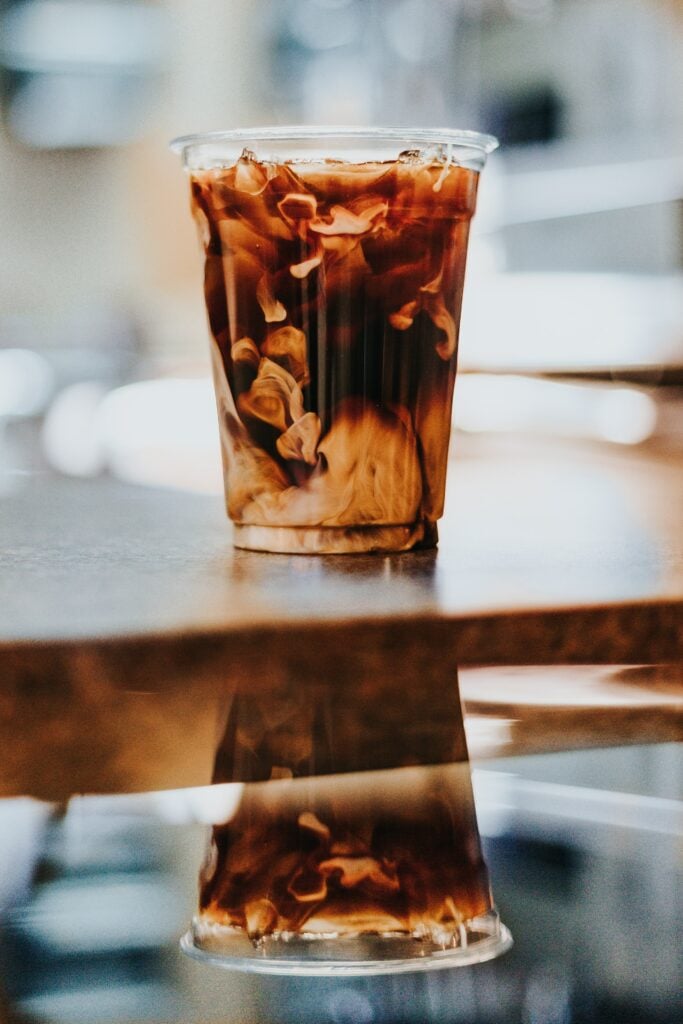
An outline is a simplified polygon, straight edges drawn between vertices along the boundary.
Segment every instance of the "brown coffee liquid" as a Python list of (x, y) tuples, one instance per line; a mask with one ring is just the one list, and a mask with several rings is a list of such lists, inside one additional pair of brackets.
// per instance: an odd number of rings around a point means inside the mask
[(398, 934), (423, 939), (443, 948), (458, 944), (460, 926), (492, 908), (486, 867), (482, 858), (467, 763), (444, 766), (416, 767), (305, 779), (283, 779), (245, 785), (237, 811), (229, 822), (214, 828), (211, 853), (201, 878), (200, 909), (202, 921), (242, 929), (255, 944), (269, 936), (288, 938), (293, 935), (337, 937), (376, 934)]
[[(210, 852), (200, 880), (201, 923), (238, 927), (255, 942), (268, 936), (402, 934), (447, 947), (458, 941), (460, 925), (492, 908), (488, 880), (479, 841), (461, 709), (455, 684), (428, 695), (423, 691), (405, 693), (387, 677), (349, 688), (327, 685), (309, 687), (284, 682), (269, 693), (240, 693), (232, 697), (214, 767), (213, 782), (242, 784), (231, 814), (213, 828)], [(425, 714), (424, 700), (436, 706)]]
[(433, 523), (442, 515), (458, 331), (469, 223), (475, 204), (478, 173), (439, 158), (407, 152), (394, 162), (355, 164), (339, 162), (262, 163), (246, 150), (234, 166), (192, 171), (192, 203), (205, 251), (205, 294), (211, 331), (218, 350), (214, 361), (224, 454), (228, 470), (228, 513), (236, 523), (264, 526), (323, 527)]

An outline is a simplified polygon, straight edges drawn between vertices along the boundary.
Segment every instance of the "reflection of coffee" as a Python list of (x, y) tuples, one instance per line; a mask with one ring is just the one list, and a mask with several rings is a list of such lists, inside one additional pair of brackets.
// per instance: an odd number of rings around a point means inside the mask
[(245, 934), (258, 944), (307, 937), (396, 934), (423, 947), (450, 948), (463, 943), (466, 924), (491, 909), (487, 875), (480, 848), (456, 678), (437, 693), (425, 686), (406, 693), (388, 677), (361, 679), (351, 688), (321, 684), (311, 688), (284, 682), (268, 691), (234, 694), (214, 765), (214, 782), (239, 784), (232, 793), (240, 795), (231, 815), (214, 826), (210, 854), (200, 880), (200, 915), (195, 924), (196, 941), (224, 952)]
[(239, 806), (232, 820), (214, 829), (211, 855), (202, 877), (199, 918), (195, 923), (196, 940), (207, 948), (229, 953), (241, 931), (258, 947), (270, 939), (319, 938), (388, 935), (416, 940), (425, 950), (452, 948), (467, 944), (466, 925), (492, 908), (486, 869), (481, 854), (467, 762), (448, 766), (415, 767), (312, 778), (280, 779), (245, 785)]
[(276, 550), (396, 550), (436, 542), (435, 521), (442, 515), (459, 318), (469, 223), (474, 209), (478, 172), (450, 163), (438, 148), (428, 153), (406, 151), (395, 162), (354, 164), (339, 162), (264, 163), (245, 150), (234, 166), (192, 171), (193, 208), (205, 249), (205, 293), (214, 347), (214, 366), (227, 480), (227, 501), (239, 545)]

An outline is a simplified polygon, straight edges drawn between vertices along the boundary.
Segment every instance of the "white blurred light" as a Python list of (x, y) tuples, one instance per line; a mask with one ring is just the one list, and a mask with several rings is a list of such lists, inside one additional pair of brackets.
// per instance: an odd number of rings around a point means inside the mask
[(565, 168), (561, 167), (521, 172), (509, 175), (506, 181), (506, 202), (500, 213), (504, 227), (523, 224), (677, 201), (683, 198), (683, 160), (679, 155), (617, 163)]
[[(108, 468), (116, 477), (135, 483), (176, 488), (200, 493), (219, 494), (223, 491), (220, 449), (213, 389), (209, 379), (160, 379), (128, 385), (104, 395), (99, 384), (86, 382), (70, 387), (53, 402), (43, 428), (43, 448), (51, 466), (69, 475), (90, 476)], [(591, 384), (575, 384), (510, 375), (462, 374), (455, 388), (454, 425), (465, 432), (520, 433), (596, 440), (629, 445), (640, 444), (653, 434), (657, 425), (657, 409), (650, 395), (637, 389)]]
[(180, 790), (160, 792), (151, 795), (154, 801), (155, 810), (165, 821), (175, 824), (195, 823), (209, 825), (226, 823), (232, 820), (240, 806), (244, 790), (244, 783), (235, 782)]
[(465, 729), (469, 754), (472, 761), (503, 754), (512, 741), (515, 720), (507, 718), (484, 715), (469, 715), (465, 707)]
[(461, 430), (472, 433), (531, 433), (540, 435), (599, 440), (632, 445), (641, 443), (651, 436), (656, 427), (657, 413), (655, 403), (649, 395), (634, 388), (616, 388), (612, 385), (576, 384), (510, 375), (462, 374), (456, 386), (454, 405), (454, 423)]
[(577, 845), (587, 839), (597, 845), (604, 842), (599, 833), (604, 828), (618, 830), (624, 853), (630, 837), (638, 841), (647, 832), (660, 836), (683, 837), (683, 802), (678, 800), (525, 779), (512, 774), (489, 770), (474, 769), (472, 773), (472, 784), (481, 834), (489, 836), (517, 827), (520, 822), (542, 819), (548, 836), (561, 831)]
[(48, 1021), (52, 1024), (91, 1024), (93, 1020), (112, 1022), (124, 1020), (143, 1020), (176, 1019), (178, 1010), (177, 989), (168, 984), (150, 982), (149, 978), (143, 981), (120, 984), (109, 979), (100, 983), (89, 979), (84, 981), (82, 988), (75, 987), (75, 983), (64, 990), (51, 989), (22, 998), (17, 1003), (18, 1010), (30, 1020)]
[(214, 393), (209, 379), (162, 379), (136, 383), (115, 390), (104, 399), (98, 410), (96, 429), (108, 467), (114, 475), (131, 482), (180, 488), (203, 493), (220, 493), (222, 489), (221, 461)]
[(70, 809), (77, 807), (82, 800), (90, 810), (117, 815), (133, 814), (157, 818), (171, 825), (201, 824), (205, 825), (222, 824), (232, 820), (240, 806), (246, 784), (238, 782), (125, 795), (76, 797), (70, 801)]
[(87, 882), (83, 879), (57, 881), (36, 895), (21, 917), (21, 925), (34, 939), (49, 946), (53, 952), (75, 954), (100, 952), (130, 947), (155, 949), (169, 941), (177, 930), (176, 893), (159, 877), (112, 874)]
[[(683, 290), (678, 275), (624, 275), (601, 273), (512, 272), (473, 277), (464, 291), (459, 368), (522, 373), (612, 371), (635, 368), (647, 372), (649, 380), (656, 381), (664, 365), (681, 362), (681, 325), (683, 321)], [(507, 210), (506, 204), (498, 201), (497, 210)], [(487, 178), (485, 174), (482, 183), (485, 190)], [(679, 179), (683, 181), (683, 162)]]
[(62, 70), (69, 67), (88, 68), (95, 70), (113, 68), (135, 71), (144, 70), (161, 60), (166, 46), (164, 12), (149, 5), (137, 3), (114, 3), (103, 0), (32, 0), (12, 7), (2, 20), (2, 60), (12, 70), (37, 71)]
[(42, 439), (44, 453), (51, 466), (60, 472), (74, 476), (93, 476), (103, 471), (105, 461), (101, 443), (95, 427), (98, 408), (106, 393), (103, 385), (93, 382), (81, 382), (64, 389), (56, 398), (49, 409), (43, 424)]
[(614, 388), (604, 390), (596, 412), (596, 425), (598, 433), (603, 439), (617, 444), (632, 445), (641, 443), (652, 435), (656, 425), (657, 415), (655, 404), (649, 396), (632, 388)]
[(49, 398), (54, 386), (53, 372), (47, 360), (35, 352), (25, 349), (0, 349), (0, 416), (33, 416), (42, 412)]

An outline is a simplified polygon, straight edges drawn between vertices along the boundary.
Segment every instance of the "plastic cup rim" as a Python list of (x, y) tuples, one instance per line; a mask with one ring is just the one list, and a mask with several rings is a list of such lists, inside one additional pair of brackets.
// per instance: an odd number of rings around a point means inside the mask
[(174, 138), (169, 144), (172, 151), (182, 156), (198, 146), (238, 143), (323, 141), (337, 139), (347, 141), (390, 142), (413, 142), (425, 145), (449, 145), (472, 149), (486, 157), (498, 147), (499, 142), (493, 135), (472, 130), (449, 128), (429, 128), (405, 126), (333, 126), (296, 125), (292, 126), (269, 126), (212, 131), (184, 135)]

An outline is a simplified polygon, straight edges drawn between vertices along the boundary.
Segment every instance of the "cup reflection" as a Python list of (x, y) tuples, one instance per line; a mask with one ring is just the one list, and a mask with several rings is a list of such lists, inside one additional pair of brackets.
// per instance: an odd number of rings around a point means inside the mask
[(490, 959), (507, 949), (512, 941), (495, 910), (479, 836), (457, 687), (452, 687), (448, 723), (441, 714), (430, 745), (423, 729), (415, 731), (399, 716), (383, 713), (384, 692), (355, 701), (330, 687), (322, 687), (313, 705), (304, 694), (234, 694), (217, 754), (214, 781), (233, 784), (226, 788), (228, 803), (213, 825), (208, 853), (200, 875), (199, 909), (183, 945), (186, 951), (224, 966), (268, 973), (329, 974), (370, 974), (453, 966)]

